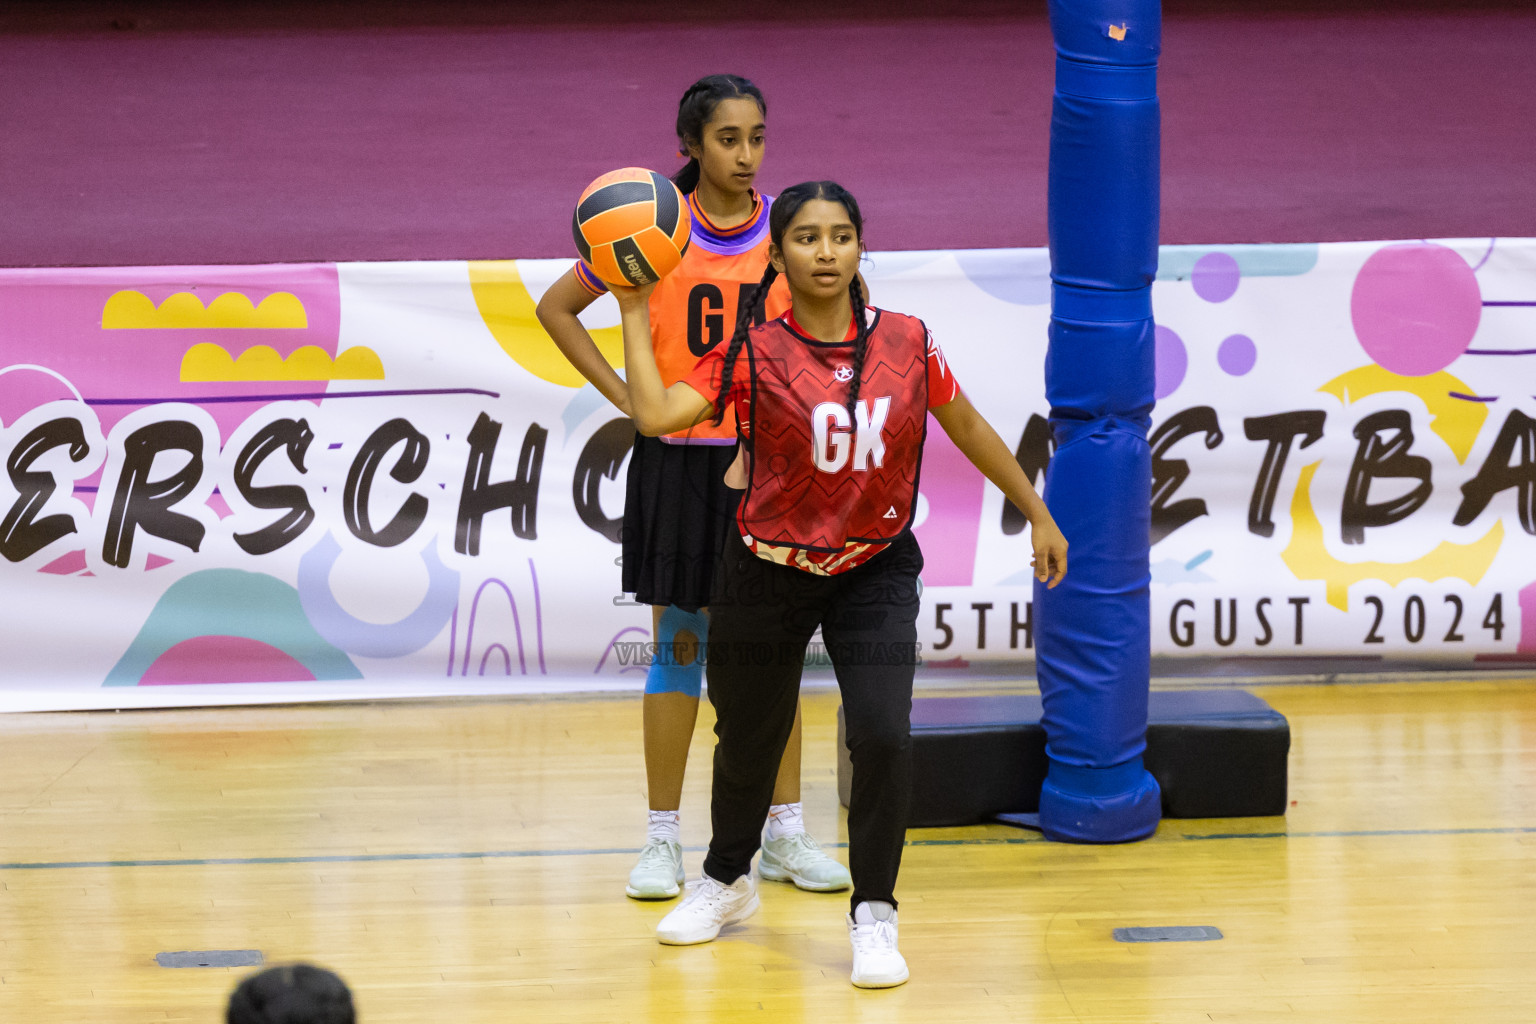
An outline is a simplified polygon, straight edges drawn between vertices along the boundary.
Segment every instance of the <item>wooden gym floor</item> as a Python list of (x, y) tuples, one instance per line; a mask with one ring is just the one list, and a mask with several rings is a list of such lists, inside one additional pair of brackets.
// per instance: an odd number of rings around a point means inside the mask
[[(807, 1021), (1262, 1022), (1522, 1022), (1536, 1020), (1536, 679), (1255, 688), (1292, 722), (1291, 809), (1287, 818), (1165, 822), (1151, 841), (1120, 847), (1069, 847), (1004, 827), (912, 831), (901, 879), (902, 944), (913, 978), (900, 990), (862, 993), (849, 987), (844, 895), (812, 895), (766, 882), (762, 912), (709, 947), (662, 948), (651, 929), (670, 904), (632, 903), (621, 892), (643, 821), (638, 700), (455, 701), (160, 712), (23, 715), (0, 717), (0, 1019), (35, 1024), (221, 1021), (224, 997), (243, 970), (159, 968), (159, 951), (259, 948), (271, 962), (306, 958), (335, 968), (355, 987), (364, 1024)], [(813, 833), (829, 844), (846, 840), (834, 787), (834, 694), (816, 691), (806, 696), (806, 803)], [(707, 831), (708, 711), (705, 705), (683, 811), (689, 870), (696, 873)], [(1127, 945), (1111, 940), (1115, 926), (1216, 925), (1226, 937), (1217, 942)]]

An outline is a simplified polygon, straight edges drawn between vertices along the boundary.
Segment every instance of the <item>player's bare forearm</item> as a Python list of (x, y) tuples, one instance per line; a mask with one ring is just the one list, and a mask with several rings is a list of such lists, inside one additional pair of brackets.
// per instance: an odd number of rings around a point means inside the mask
[(1049, 513), (1015, 458), (995, 430), (978, 412), (962, 392), (952, 401), (933, 410), (933, 414), (950, 438), (968, 459), (1018, 507), (1032, 525), (1041, 516), (1049, 517)]
[(932, 410), (941, 427), (961, 451), (1025, 516), (1031, 525), (1037, 577), (1054, 587), (1065, 576), (1067, 543), (1046, 506), (1011, 452), (993, 428), (961, 392), (953, 401)]
[(555, 282), (541, 298), (536, 310), (539, 321), (568, 361), (611, 402), (627, 415), (631, 415), (628, 390), (625, 382), (609, 364), (579, 319), (579, 315), (595, 298), (581, 285), (573, 268)]
[(689, 385), (680, 382), (669, 387), (664, 385), (655, 357), (649, 315), (650, 286), (631, 288), (615, 286), (614, 293), (621, 311), (630, 412), (639, 432), (647, 436), (657, 436), (688, 428), (713, 414), (713, 406)]

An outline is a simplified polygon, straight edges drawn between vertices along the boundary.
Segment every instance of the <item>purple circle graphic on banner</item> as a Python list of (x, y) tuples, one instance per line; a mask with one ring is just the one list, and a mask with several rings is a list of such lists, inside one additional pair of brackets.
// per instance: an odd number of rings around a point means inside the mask
[(1483, 305), (1475, 273), (1467, 262), (1451, 248), (1431, 243), (1405, 243), (1383, 247), (1368, 258), (1355, 279), (1351, 299), (1351, 318), (1357, 338), (1371, 359), (1386, 370), (1405, 376), (1424, 376), (1443, 370), (1465, 352), (1477, 330)]
[(1217, 351), (1217, 362), (1221, 369), (1230, 375), (1242, 376), (1250, 372), (1256, 363), (1257, 353), (1255, 344), (1248, 336), (1241, 334), (1233, 334), (1222, 341)]
[(1192, 268), (1191, 281), (1197, 295), (1208, 302), (1219, 303), (1231, 298), (1237, 289), (1241, 276), (1237, 261), (1226, 252), (1211, 252), (1200, 257)]
[(336, 646), (350, 653), (379, 658), (397, 658), (420, 650), (435, 638), (456, 611), (459, 601), (460, 573), (444, 566), (437, 554), (435, 541), (426, 544), (420, 555), (428, 570), (428, 589), (419, 606), (411, 613), (397, 622), (384, 624), (361, 620), (344, 609), (331, 590), (330, 574), (343, 549), (329, 531), (299, 559), (297, 590), (304, 613), (317, 633)]
[(1181, 338), (1173, 331), (1161, 325), (1155, 325), (1155, 384), (1154, 395), (1156, 399), (1163, 399), (1175, 392), (1184, 379), (1188, 365), (1187, 351)]

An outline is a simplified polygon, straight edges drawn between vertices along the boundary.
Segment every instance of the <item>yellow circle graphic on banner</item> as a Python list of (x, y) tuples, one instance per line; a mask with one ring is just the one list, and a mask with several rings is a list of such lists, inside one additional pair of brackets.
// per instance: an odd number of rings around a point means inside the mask
[(1409, 562), (1391, 563), (1373, 561), (1346, 562), (1333, 556), (1326, 547), (1323, 529), (1310, 500), (1311, 481), (1321, 462), (1314, 462), (1302, 468), (1291, 506), (1293, 536), (1282, 553), (1282, 560), (1298, 579), (1323, 581), (1326, 586), (1326, 601), (1343, 612), (1349, 609), (1349, 587), (1364, 580), (1378, 580), (1393, 587), (1413, 577), (1431, 583), (1454, 578), (1476, 586), (1490, 569), (1500, 549), (1504, 535), (1503, 523), (1498, 522), (1479, 540), (1462, 544), (1442, 540), (1429, 554)]
[[(1504, 538), (1503, 523), (1496, 523), (1481, 539), (1468, 543), (1441, 542), (1431, 551), (1418, 559), (1401, 563), (1343, 561), (1333, 556), (1325, 546), (1323, 529), (1310, 500), (1310, 485), (1321, 461), (1303, 466), (1291, 504), (1293, 534), (1281, 557), (1298, 579), (1324, 581), (1328, 604), (1348, 612), (1350, 586), (1365, 580), (1379, 580), (1393, 587), (1413, 577), (1430, 582), (1454, 578), (1476, 586), (1491, 567)], [(1450, 397), (1453, 391), (1470, 391), (1465, 383), (1445, 371), (1419, 377), (1402, 376), (1372, 364), (1342, 374), (1318, 389), (1336, 396), (1345, 405), (1365, 397), (1385, 393), (1408, 393), (1420, 398), (1431, 416), (1431, 428), (1452, 451), (1459, 464), (1465, 464), (1488, 413), (1482, 405)]]
[[(468, 270), (472, 292), (481, 317), (504, 352), (527, 371), (550, 383), (572, 388), (581, 388), (587, 382), (564, 356), (536, 318), (536, 306), (521, 278), (514, 260), (468, 262)], [(617, 369), (623, 366), (622, 329), (618, 326), (588, 330), (605, 359)]]

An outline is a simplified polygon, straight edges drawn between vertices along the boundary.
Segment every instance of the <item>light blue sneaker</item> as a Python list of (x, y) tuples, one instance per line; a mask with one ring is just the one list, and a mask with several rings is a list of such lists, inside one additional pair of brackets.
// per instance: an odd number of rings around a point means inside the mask
[(685, 876), (682, 860), (682, 851), (679, 843), (661, 839), (651, 839), (642, 850), (637, 863), (629, 875), (626, 892), (630, 898), (644, 900), (661, 900), (675, 898), (681, 891)]
[(791, 882), (805, 891), (828, 892), (848, 889), (851, 885), (851, 877), (847, 868), (827, 855), (810, 835), (804, 832), (776, 839), (769, 838), (765, 830), (758, 870), (763, 879)]

